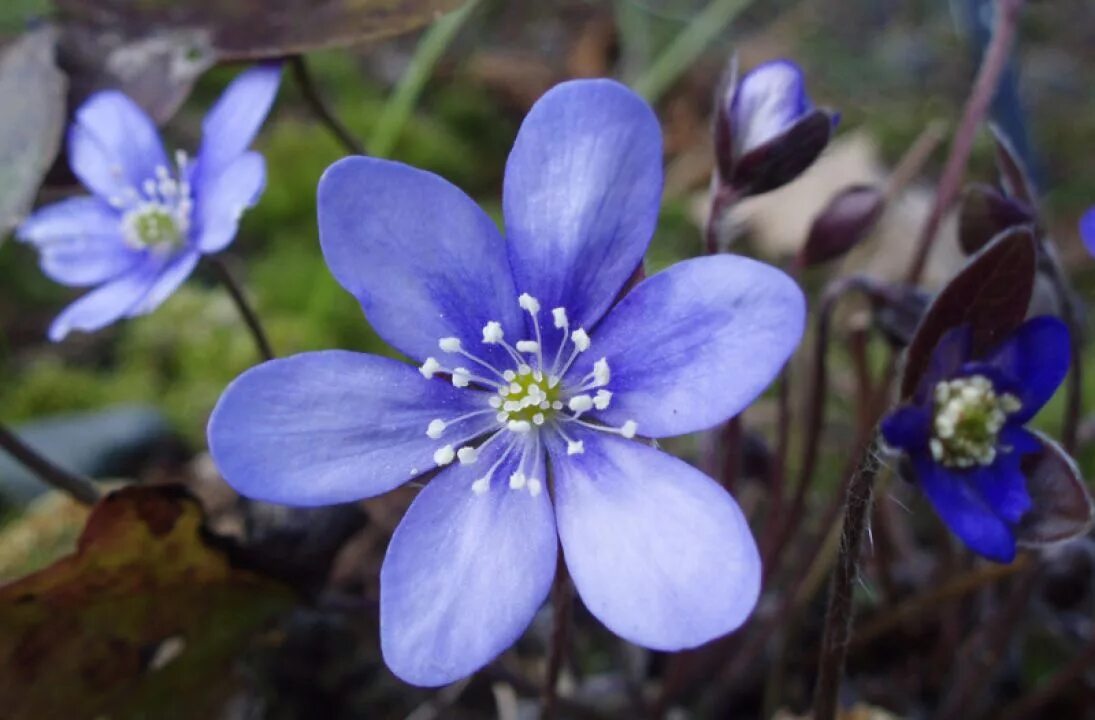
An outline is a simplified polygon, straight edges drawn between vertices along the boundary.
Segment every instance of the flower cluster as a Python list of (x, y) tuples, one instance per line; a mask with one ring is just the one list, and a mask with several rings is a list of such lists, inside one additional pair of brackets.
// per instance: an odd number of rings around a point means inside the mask
[(742, 411), (772, 381), (801, 339), (805, 303), (799, 288), (779, 270), (745, 258), (725, 256), (687, 260), (644, 281), (615, 302), (644, 256), (658, 216), (662, 183), (661, 131), (649, 105), (615, 81), (564, 82), (539, 100), (523, 123), (507, 165), (503, 201), (505, 234), (461, 191), (437, 176), (394, 162), (358, 157), (341, 160), (327, 170), (318, 189), (320, 240), (327, 263), (339, 283), (356, 297), (377, 333), (418, 365), (343, 351), (313, 352), (265, 363), (244, 373), (227, 388), (209, 421), (209, 448), (227, 481), (246, 496), (293, 505), (320, 505), (368, 498), (432, 473), (392, 538), (381, 572), (381, 639), (385, 660), (397, 675), (414, 684), (440, 685), (476, 671), (518, 638), (544, 600), (554, 577), (559, 543), (578, 593), (590, 611), (616, 633), (643, 646), (670, 651), (695, 646), (737, 628), (751, 612), (759, 594), (759, 556), (746, 521), (733, 499), (709, 477), (653, 447), (652, 440), (711, 427)]
[(261, 155), (247, 150), (273, 103), (280, 79), (279, 65), (262, 65), (247, 71), (235, 80), (204, 120), (202, 144), (196, 158), (178, 150), (169, 160), (153, 122), (131, 99), (117, 91), (102, 91), (90, 97), (77, 111), (68, 138), (70, 167), (92, 195), (71, 198), (42, 208), (20, 225), (16, 237), (37, 247), (43, 272), (57, 282), (68, 286), (96, 288), (66, 308), (53, 323), (48, 334), (58, 342), (72, 330), (95, 331), (121, 318), (151, 313), (186, 280), (202, 255), (222, 251), (235, 236), (241, 213), (256, 202), (265, 185), (265, 164)]
[(1033, 505), (1021, 466), (1022, 456), (1039, 450), (1040, 442), (1023, 427), (1051, 397), (1068, 371), (1070, 338), (1066, 325), (1056, 318), (1038, 317), (1027, 321), (997, 347), (979, 358), (973, 355), (970, 327), (964, 325), (945, 334), (932, 354), (930, 364), (910, 402), (899, 407), (883, 421), (881, 430), (887, 443), (909, 454), (917, 481), (941, 517), (972, 550), (997, 562), (1010, 562), (1016, 554), (1015, 528)]

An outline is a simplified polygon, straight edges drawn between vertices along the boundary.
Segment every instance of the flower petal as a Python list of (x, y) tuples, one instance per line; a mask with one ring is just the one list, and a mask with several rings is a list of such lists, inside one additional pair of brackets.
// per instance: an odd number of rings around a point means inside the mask
[(382, 494), (433, 468), (432, 453), (446, 441), (427, 438), (426, 429), (432, 418), (449, 419), (487, 406), (480, 393), (455, 388), (439, 379), (427, 382), (414, 368), (391, 359), (342, 351), (327, 351), (302, 354), (263, 363), (245, 372), (228, 386), (213, 412), (208, 427), (209, 446), (215, 462), (228, 483), (245, 496), (293, 506), (315, 506), (351, 501)]
[(509, 251), (518, 291), (533, 294), (545, 308), (566, 307), (572, 326), (590, 328), (605, 313), (644, 255), (656, 225), (662, 188), (662, 149), (660, 128), (656, 117), (646, 102), (622, 85), (611, 80), (581, 80), (558, 84), (537, 102), (523, 122), (506, 167), (503, 203)]
[(994, 513), (1010, 524), (1016, 524), (1033, 506), (1032, 500), (1027, 488), (1027, 482), (1019, 466), (1019, 457), (1010, 453), (998, 458), (996, 462), (989, 466), (975, 471), (971, 479), (978, 492)]
[(1079, 229), (1082, 240), (1089, 253), (1095, 255), (1095, 205), (1087, 210), (1081, 218), (1079, 225)]
[(1009, 563), (1014, 559), (1016, 548), (1015, 538), (1010, 528), (989, 506), (965, 476), (936, 464), (926, 454), (913, 457), (918, 482), (943, 521), (973, 551), (995, 562)]
[(125, 316), (150, 290), (157, 281), (162, 262), (146, 257), (144, 260), (122, 274), (83, 296), (64, 309), (51, 325), (48, 335), (52, 341), (59, 342), (72, 330), (91, 332), (98, 330)]
[(797, 64), (785, 59), (763, 63), (744, 75), (734, 91), (730, 110), (731, 128), (734, 138), (736, 153), (739, 157), (760, 146), (783, 132), (796, 120), (807, 112), (811, 105), (806, 93), (803, 73)]
[(232, 163), (249, 148), (267, 116), (276, 97), (281, 77), (281, 63), (266, 63), (254, 67), (240, 74), (226, 89), (203, 121), (203, 136), (198, 158), (199, 185), (218, 176)]
[(204, 184), (196, 187), (196, 215), (199, 223), (196, 229), (197, 247), (202, 253), (210, 254), (221, 251), (235, 238), (242, 213), (255, 204), (264, 189), (266, 178), (264, 157), (255, 152), (245, 152), (233, 160), (217, 175)]
[(516, 452), (498, 468), (489, 492), (474, 494), (472, 484), (496, 460), (502, 449), (494, 445), (472, 466), (457, 465), (436, 476), (416, 498), (394, 534), (381, 571), (381, 644), (385, 662), (397, 676), (414, 685), (435, 686), (450, 683), (483, 667), (519, 638), (548, 594), (556, 568), (557, 543), (549, 495), (544, 491), (534, 497), (526, 490), (510, 490), (506, 478), (517, 469)]
[(773, 267), (741, 256), (726, 255), (686, 260), (643, 281), (616, 306), (594, 332), (591, 349), (581, 355), (570, 377), (584, 377), (598, 358), (606, 357), (611, 371), (612, 404), (596, 416), (611, 425), (636, 420), (641, 434), (651, 437), (677, 435), (711, 427), (741, 412), (772, 382), (802, 338), (806, 306), (802, 292), (788, 276)]
[(395, 162), (351, 156), (333, 164), (321, 178), (318, 191), (318, 211), (321, 246), (329, 268), (339, 283), (359, 300), (371, 324), (387, 342), (418, 361), (438, 353), (438, 339), (451, 336), (459, 337), (467, 348), (492, 361), (511, 364), (499, 346), (481, 346), (482, 327), (490, 320), (500, 321), (507, 337), (515, 340), (524, 335), (524, 321), (521, 317), (504, 243), (491, 219), (462, 191), (436, 175)]
[(96, 285), (116, 276), (130, 268), (142, 258), (141, 253), (126, 246), (121, 236), (119, 215), (117, 211), (96, 197), (86, 196), (67, 199), (41, 208), (23, 222), (18, 231), (18, 239), (34, 245), (38, 249), (43, 272), (57, 283), (73, 286)]
[(117, 91), (110, 90), (95, 93), (78, 109), (69, 134), (69, 160), (72, 170), (86, 187), (104, 200), (123, 196), (127, 190), (139, 189), (144, 181), (155, 177), (155, 169), (159, 166), (167, 167), (167, 161), (159, 135), (152, 119), (126, 95)]
[(931, 419), (930, 412), (922, 406), (910, 405), (902, 405), (882, 420), (880, 428), (887, 444), (893, 447), (907, 451), (913, 451), (921, 449), (928, 445)]
[(755, 542), (744, 517), (734, 500), (717, 483), (682, 461), (639, 443), (583, 429), (573, 434), (584, 442), (584, 454), (568, 456), (557, 437), (549, 448), (554, 476), (557, 526), (568, 568), (585, 606), (613, 632), (630, 641), (654, 649), (672, 651), (699, 645), (738, 628), (753, 610), (759, 595), (761, 565)]
[(192, 251), (187, 251), (177, 255), (168, 261), (159, 272), (155, 281), (143, 298), (126, 313), (126, 317), (134, 317), (151, 313), (157, 308), (189, 277), (200, 258), (200, 254)]
[(929, 359), (928, 366), (921, 377), (914, 400), (919, 404), (931, 402), (934, 395), (935, 386), (941, 381), (957, 374), (961, 367), (970, 359), (972, 338), (969, 325), (962, 325), (951, 329), (943, 334), (933, 350)]
[(1033, 417), (1048, 402), (1067, 374), (1070, 363), (1070, 336), (1067, 326), (1056, 317), (1042, 316), (1027, 320), (998, 348), (989, 355), (987, 362), (995, 366), (1018, 382), (1021, 393), (1019, 399), (1022, 404), (1020, 410), (1011, 416), (1011, 421), (1022, 423)]

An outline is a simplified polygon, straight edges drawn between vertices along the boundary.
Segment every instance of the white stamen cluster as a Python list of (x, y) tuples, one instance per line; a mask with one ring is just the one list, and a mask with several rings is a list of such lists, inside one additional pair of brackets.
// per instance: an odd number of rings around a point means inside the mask
[[(533, 497), (543, 492), (544, 482), (536, 469), (543, 467), (541, 431), (554, 432), (565, 442), (568, 456), (584, 453), (584, 443), (568, 436), (564, 427), (571, 423), (633, 439), (637, 431), (637, 422), (629, 420), (619, 427), (589, 422), (582, 417), (585, 413), (608, 409), (614, 394), (606, 387), (612, 379), (608, 360), (603, 357), (594, 362), (592, 371), (569, 388), (562, 381), (578, 356), (590, 350), (592, 342), (584, 327), (571, 330), (566, 308), (558, 307), (551, 310), (553, 326), (563, 334), (551, 364), (545, 362), (543, 333), (539, 321), (541, 306), (536, 298), (524, 292), (518, 299), (519, 306), (530, 315), (535, 338), (518, 340), (510, 345), (500, 322), (491, 320), (482, 327), (482, 344), (501, 347), (512, 362), (512, 368), (501, 369), (465, 349), (458, 337), (446, 337), (439, 340), (438, 347), (444, 353), (461, 357), (475, 364), (481, 375), (464, 366), (449, 366), (430, 356), (418, 369), (427, 380), (446, 373), (455, 387), (492, 391), (485, 394), (485, 408), (455, 418), (431, 420), (426, 429), (428, 438), (441, 440), (452, 427), (477, 418), (472, 428), (451, 439), (435, 451), (433, 458), (436, 465), (445, 466), (456, 460), (465, 465), (475, 464), (486, 447), (500, 438), (506, 445), (497, 460), (471, 486), (474, 494), (483, 494), (489, 489), (496, 471), (514, 451), (520, 452), (517, 468), (507, 480), (510, 490), (527, 490)], [(489, 436), (477, 446), (472, 444), (484, 436)]]
[[(144, 180), (139, 188), (127, 187), (120, 195), (109, 198), (110, 205), (123, 212), (121, 221), (123, 238), (126, 244), (135, 249), (153, 249), (170, 250), (184, 243), (190, 228), (193, 205), (190, 185), (188, 180), (189, 160), (185, 152), (178, 151), (174, 171), (162, 165), (155, 167), (155, 177)], [(119, 167), (115, 172), (119, 178), (122, 174)]]
[(947, 466), (961, 468), (991, 465), (996, 458), (998, 450), (998, 436), (1009, 416), (1021, 408), (1020, 400), (1011, 394), (998, 394), (989, 378), (980, 374), (939, 382), (934, 389), (934, 414), (932, 422), (932, 435), (929, 446), (934, 459)]

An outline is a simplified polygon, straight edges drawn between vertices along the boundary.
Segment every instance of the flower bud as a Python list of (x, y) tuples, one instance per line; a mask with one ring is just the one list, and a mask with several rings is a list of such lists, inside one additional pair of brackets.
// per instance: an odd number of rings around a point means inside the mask
[(958, 235), (961, 248), (968, 255), (974, 254), (1000, 233), (1012, 227), (1031, 224), (1035, 221), (1034, 215), (1022, 201), (1004, 195), (991, 186), (979, 184), (966, 189), (960, 210)]
[(813, 163), (827, 145), (838, 118), (836, 114), (814, 107), (806, 93), (802, 71), (795, 63), (785, 60), (775, 60), (760, 65), (736, 81), (732, 78), (718, 108), (715, 125), (715, 144), (720, 180), (739, 196), (754, 195), (775, 189), (793, 180)]
[(813, 221), (807, 240), (800, 253), (800, 264), (805, 267), (813, 266), (841, 257), (869, 235), (881, 215), (885, 205), (885, 196), (879, 189), (867, 185), (853, 185), (839, 192)]

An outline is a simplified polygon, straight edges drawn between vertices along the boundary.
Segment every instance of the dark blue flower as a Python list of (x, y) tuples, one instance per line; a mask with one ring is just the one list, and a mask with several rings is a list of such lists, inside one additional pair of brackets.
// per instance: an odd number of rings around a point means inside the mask
[(954, 328), (942, 337), (913, 398), (883, 420), (881, 430), (887, 443), (908, 453), (917, 481), (943, 520), (973, 551), (997, 562), (1010, 562), (1016, 554), (1015, 528), (1032, 504), (1020, 462), (1023, 455), (1039, 451), (1041, 444), (1024, 426), (1052, 396), (1068, 372), (1070, 339), (1066, 324), (1053, 317), (1039, 317), (1028, 320), (996, 348), (982, 357), (972, 357), (970, 327)]
[(1095, 205), (1087, 210), (1080, 220), (1079, 226), (1081, 238), (1089, 253), (1095, 255)]
[(196, 159), (179, 150), (169, 161), (153, 121), (130, 99), (119, 91), (102, 91), (91, 96), (77, 111), (68, 138), (70, 167), (92, 195), (72, 198), (42, 208), (21, 224), (16, 237), (37, 247), (43, 272), (61, 285), (96, 288), (66, 308), (50, 327), (49, 338), (58, 342), (72, 330), (94, 331), (122, 318), (151, 313), (187, 279), (202, 255), (222, 251), (235, 236), (241, 213), (256, 202), (265, 185), (265, 165), (262, 156), (248, 150), (274, 99), (280, 79), (279, 65), (262, 65), (247, 71), (234, 81), (203, 121), (203, 140)]
[(547, 595), (556, 569), (558, 542), (584, 605), (613, 631), (635, 643), (667, 651), (696, 646), (739, 627), (756, 605), (760, 578), (757, 548), (739, 507), (715, 481), (639, 437), (660, 438), (709, 428), (740, 412), (771, 382), (800, 340), (804, 321), (804, 296), (786, 274), (750, 259), (726, 256), (687, 260), (642, 282), (616, 305), (615, 300), (645, 254), (657, 220), (662, 186), (661, 128), (648, 104), (615, 81), (564, 82), (541, 98), (526, 117), (506, 166), (503, 203), (505, 233), (464, 193), (438, 176), (397, 163), (355, 156), (329, 167), (318, 188), (320, 242), (331, 272), (359, 301), (376, 332), (420, 366), (340, 350), (309, 353), (261, 364), (233, 382), (222, 397), (208, 425), (211, 451), (226, 480), (246, 496), (293, 505), (323, 505), (379, 495), (427, 473), (438, 472), (417, 496), (391, 541), (381, 573), (381, 643), (386, 662), (403, 680), (422, 685), (446, 684), (485, 665), (520, 636)]

